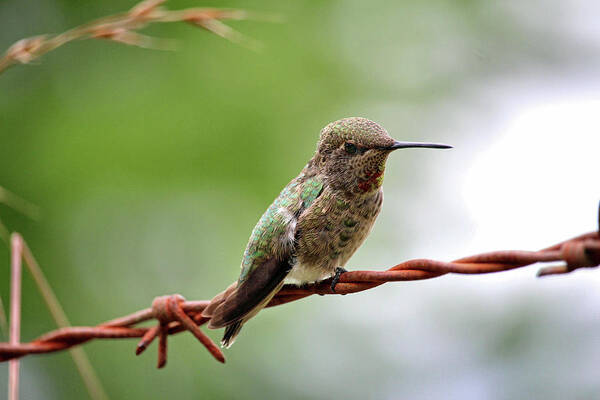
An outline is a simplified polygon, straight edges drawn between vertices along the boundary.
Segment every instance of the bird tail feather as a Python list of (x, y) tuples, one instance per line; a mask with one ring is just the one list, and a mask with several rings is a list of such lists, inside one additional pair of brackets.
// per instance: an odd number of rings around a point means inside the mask
[(221, 347), (228, 348), (234, 343), (237, 336), (241, 330), (243, 323), (244, 322), (240, 320), (230, 325), (226, 326), (225, 331), (223, 337), (221, 341)]

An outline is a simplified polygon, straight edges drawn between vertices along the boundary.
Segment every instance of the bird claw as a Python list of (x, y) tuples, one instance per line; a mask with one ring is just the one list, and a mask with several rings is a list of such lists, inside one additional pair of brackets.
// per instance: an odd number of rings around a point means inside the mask
[(343, 273), (348, 272), (347, 270), (341, 267), (337, 267), (335, 270), (335, 274), (333, 277), (331, 284), (331, 289), (334, 294), (335, 292), (335, 288), (339, 281), (340, 277)]

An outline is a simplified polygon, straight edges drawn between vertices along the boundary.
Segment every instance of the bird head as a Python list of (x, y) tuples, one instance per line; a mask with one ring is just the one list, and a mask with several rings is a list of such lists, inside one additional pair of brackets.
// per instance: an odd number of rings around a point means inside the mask
[(362, 117), (351, 117), (332, 122), (322, 129), (315, 158), (318, 167), (329, 185), (334, 189), (350, 195), (357, 195), (369, 193), (379, 189), (382, 184), (386, 160), (390, 153), (398, 149), (418, 147), (444, 149), (452, 146), (442, 144), (411, 142), (401, 142), (392, 138), (384, 128), (375, 122)]

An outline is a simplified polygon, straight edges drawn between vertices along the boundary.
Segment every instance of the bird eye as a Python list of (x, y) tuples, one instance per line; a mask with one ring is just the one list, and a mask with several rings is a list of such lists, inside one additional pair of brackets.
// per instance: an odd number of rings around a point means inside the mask
[(347, 142), (346, 142), (344, 146), (345, 151), (350, 154), (356, 154), (357, 152), (357, 146), (351, 143)]

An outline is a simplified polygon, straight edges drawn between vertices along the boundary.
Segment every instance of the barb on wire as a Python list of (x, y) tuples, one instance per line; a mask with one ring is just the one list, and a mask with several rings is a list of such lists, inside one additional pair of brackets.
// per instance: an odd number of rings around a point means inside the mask
[(26, 64), (59, 47), (74, 40), (85, 39), (103, 39), (144, 48), (169, 49), (173, 47), (171, 42), (161, 39), (143, 35), (137, 31), (153, 23), (184, 22), (196, 26), (241, 45), (255, 49), (259, 47), (258, 43), (248, 38), (222, 22), (224, 20), (244, 20), (249, 19), (273, 21), (278, 19), (273, 16), (256, 14), (241, 10), (229, 9), (201, 8), (193, 8), (181, 10), (168, 10), (160, 6), (167, 0), (145, 0), (133, 7), (130, 11), (98, 19), (82, 25), (57, 35), (41, 35), (20, 40), (13, 44), (0, 59), (0, 73), (16, 64)]
[[(561, 266), (542, 267), (537, 276), (568, 273), (579, 268), (590, 268), (600, 265), (600, 232), (590, 232), (539, 251), (497, 251), (463, 258), (450, 262), (422, 259), (409, 260), (384, 271), (352, 271), (343, 273), (340, 277), (334, 293), (331, 288), (330, 281), (324, 281), (316, 284), (300, 287), (285, 285), (270, 302), (267, 307), (277, 306), (312, 295), (349, 294), (371, 289), (388, 282), (419, 280), (434, 278), (448, 273), (465, 274), (480, 274), (505, 271), (519, 268), (539, 262), (543, 263), (564, 262)], [(0, 342), (0, 361), (15, 359), (30, 354), (50, 353), (67, 349), (94, 339), (141, 338), (136, 349), (136, 354), (141, 354), (158, 336), (158, 368), (164, 367), (167, 359), (167, 337), (183, 331), (190, 331), (217, 361), (226, 362), (223, 354), (213, 341), (201, 331), (200, 327), (210, 320), (201, 314), (210, 301), (187, 301), (179, 295), (157, 297), (153, 302), (152, 307), (106, 322), (94, 327), (69, 327), (50, 332), (28, 343), (13, 344)], [(156, 319), (158, 324), (153, 327), (136, 327), (140, 322)]]

